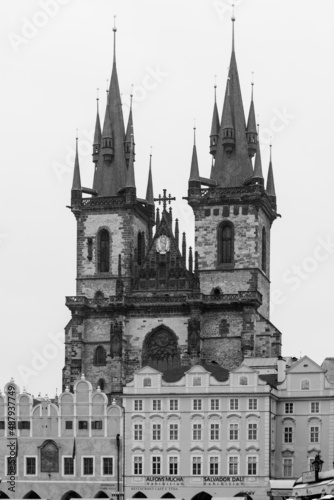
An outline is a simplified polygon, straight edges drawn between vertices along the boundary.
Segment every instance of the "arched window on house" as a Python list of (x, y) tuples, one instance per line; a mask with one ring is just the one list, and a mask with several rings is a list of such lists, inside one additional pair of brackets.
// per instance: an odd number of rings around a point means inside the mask
[(94, 365), (98, 366), (102, 366), (106, 365), (106, 352), (103, 346), (98, 346), (95, 351), (94, 358)]
[(151, 385), (151, 378), (147, 377), (145, 377), (143, 381), (143, 386), (146, 387), (150, 387)]
[(234, 260), (234, 227), (232, 223), (227, 221), (221, 223), (218, 227), (218, 264), (233, 264)]
[(264, 272), (266, 272), (267, 264), (267, 245), (266, 234), (266, 230), (263, 226), (262, 231), (262, 252), (261, 267)]
[(109, 232), (105, 229), (104, 229), (100, 231), (99, 236), (99, 272), (109, 272), (110, 268), (110, 237)]

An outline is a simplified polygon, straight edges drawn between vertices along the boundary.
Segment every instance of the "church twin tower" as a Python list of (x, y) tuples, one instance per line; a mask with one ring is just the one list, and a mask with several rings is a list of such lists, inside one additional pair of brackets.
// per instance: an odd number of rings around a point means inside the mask
[[(281, 354), (281, 333), (269, 322), (270, 274), (270, 228), (276, 217), (276, 200), (271, 159), (265, 188), (252, 95), (247, 125), (245, 119), (234, 48), (233, 35), (232, 52), (221, 120), (215, 101), (210, 138), (210, 154), (214, 157), (210, 179), (200, 177), (195, 143), (193, 149), (187, 199), (195, 214), (195, 252), (190, 248), (187, 256), (185, 233), (180, 238), (177, 218), (174, 223), (169, 205), (172, 198), (165, 193), (154, 199), (151, 164), (149, 169), (146, 198), (138, 198), (135, 181), (135, 149), (132, 110), (125, 131), (116, 65), (115, 48), (110, 84), (102, 131), (98, 109), (93, 146), (94, 180), (92, 189), (81, 186), (78, 152), (76, 156), (71, 196), (71, 209), (77, 221), (77, 295), (66, 298), (66, 304), (73, 316), (65, 330), (65, 365), (63, 371), (63, 389), (69, 385), (70, 389), (83, 372), (92, 384), (110, 395), (120, 393), (135, 371), (147, 364), (165, 373), (180, 374), (196, 362), (219, 370), (218, 365), (230, 370), (240, 365), (245, 357), (275, 357)], [(155, 201), (160, 204), (155, 212)]]

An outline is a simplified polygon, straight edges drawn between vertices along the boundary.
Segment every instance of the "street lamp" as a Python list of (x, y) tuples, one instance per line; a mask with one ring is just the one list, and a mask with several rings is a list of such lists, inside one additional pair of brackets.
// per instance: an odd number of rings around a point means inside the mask
[(318, 481), (319, 472), (321, 472), (324, 461), (321, 460), (320, 456), (320, 452), (318, 452), (311, 464), (311, 470), (314, 470), (315, 472), (315, 480)]

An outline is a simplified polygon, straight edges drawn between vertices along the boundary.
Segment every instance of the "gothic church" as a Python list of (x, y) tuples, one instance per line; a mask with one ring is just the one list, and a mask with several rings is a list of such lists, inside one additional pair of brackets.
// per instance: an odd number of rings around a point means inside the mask
[(185, 234), (180, 235), (177, 218), (174, 222), (171, 207), (172, 197), (165, 191), (155, 198), (150, 164), (145, 200), (137, 196), (135, 177), (135, 148), (132, 108), (125, 128), (116, 65), (115, 47), (110, 84), (102, 129), (98, 108), (93, 145), (94, 179), (92, 189), (81, 186), (78, 152), (76, 156), (71, 197), (71, 208), (77, 223), (77, 282), (76, 295), (65, 298), (72, 317), (65, 330), (65, 365), (63, 371), (63, 389), (73, 386), (83, 372), (94, 388), (100, 387), (109, 397), (122, 393), (123, 386), (133, 378), (133, 373), (146, 364), (168, 374), (181, 374), (195, 364), (202, 364), (211, 372), (237, 368), (246, 357), (276, 357), (281, 355), (281, 334), (269, 320), (270, 278), (270, 237), (271, 225), (278, 215), (272, 165), (270, 160), (266, 184), (263, 175), (253, 99), (252, 95), (246, 124), (235, 53), (233, 32), (230, 66), (221, 118), (215, 98), (210, 136), (209, 151), (212, 156), (212, 171), (209, 179), (200, 176), (195, 141), (190, 169), (187, 198), (195, 217), (195, 250), (187, 250)]

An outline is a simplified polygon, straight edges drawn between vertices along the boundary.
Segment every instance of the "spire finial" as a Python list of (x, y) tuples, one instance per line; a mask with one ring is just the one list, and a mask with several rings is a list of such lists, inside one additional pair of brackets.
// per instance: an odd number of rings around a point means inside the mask
[(109, 79), (107, 77), (106, 81), (107, 85), (106, 91), (107, 95), (107, 99), (108, 101), (109, 89)]
[(97, 95), (96, 99), (97, 103), (97, 113), (99, 113), (99, 88), (97, 88)]
[(232, 24), (232, 51), (234, 51), (234, 24), (236, 19), (234, 9), (234, 4), (232, 4), (232, 14), (231, 18)]
[(252, 74), (251, 85), (252, 89), (251, 90), (251, 99), (253, 102), (253, 97), (254, 81), (254, 71), (252, 71), (251, 74)]
[(132, 109), (133, 93), (133, 89), (134, 85), (132, 84), (131, 85), (130, 101), (130, 109)]
[(150, 146), (150, 157), (151, 159), (152, 155), (153, 146)]
[(117, 30), (116, 25), (116, 15), (114, 15), (114, 24), (113, 28), (114, 36), (114, 52), (113, 50), (114, 64), (116, 60), (116, 34)]
[(270, 145), (270, 163), (272, 163), (272, 146), (271, 141), (269, 147)]
[(217, 75), (214, 75), (214, 100), (216, 103), (216, 97), (217, 81)]
[(196, 144), (196, 121), (194, 117), (194, 128), (193, 126), (194, 134), (194, 147)]

